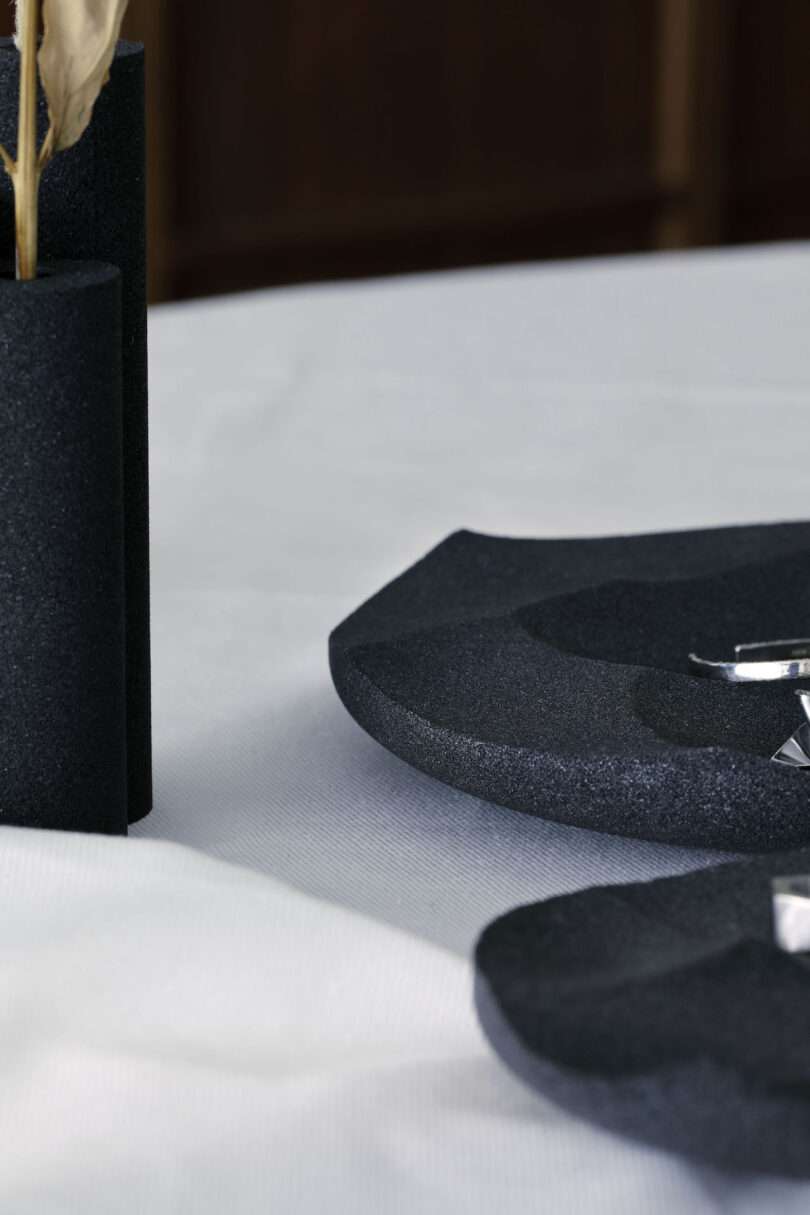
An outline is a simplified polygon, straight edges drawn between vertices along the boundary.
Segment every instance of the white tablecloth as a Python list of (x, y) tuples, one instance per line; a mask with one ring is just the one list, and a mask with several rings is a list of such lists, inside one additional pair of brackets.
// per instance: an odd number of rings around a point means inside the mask
[(327, 675), (326, 635), (353, 607), (456, 527), (528, 537), (619, 532), (806, 517), (810, 428), (810, 248), (782, 248), (497, 270), (272, 292), (158, 309), (151, 316), (155, 811), (124, 840), (0, 829), (0, 1211), (11, 1215), (177, 1213), (553, 1213), (807, 1212), (810, 1185), (726, 1174), (621, 1140), (570, 1117), (520, 1085), (487, 1050), (472, 1013), (469, 950), (487, 920), (515, 904), (586, 885), (688, 870), (714, 856), (562, 828), (481, 803), (412, 771), (363, 734), (340, 706)]

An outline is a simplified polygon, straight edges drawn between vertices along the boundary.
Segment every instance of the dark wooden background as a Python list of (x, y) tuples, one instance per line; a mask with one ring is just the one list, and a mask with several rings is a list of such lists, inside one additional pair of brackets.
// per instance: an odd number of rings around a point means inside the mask
[(440, 0), (259, 0), (234, 6), (208, 0), (132, 0), (124, 32), (147, 42), (149, 67), (151, 292), (159, 300), (279, 283), (497, 262), (810, 235), (810, 2), (806, 0)]

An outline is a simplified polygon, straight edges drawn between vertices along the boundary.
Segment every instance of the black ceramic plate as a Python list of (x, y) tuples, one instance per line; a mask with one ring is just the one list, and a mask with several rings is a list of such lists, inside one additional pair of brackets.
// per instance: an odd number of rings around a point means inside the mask
[(484, 932), (476, 950), (476, 1004), (483, 1029), (495, 1051), (521, 1078), (553, 1100), (593, 1122), (648, 1143), (730, 1167), (810, 1177), (810, 960), (779, 951), (772, 942), (770, 875), (808, 872), (810, 852), (716, 867), (681, 877), (625, 886), (595, 889), (518, 909), (493, 922)]
[(769, 758), (803, 720), (791, 684), (726, 684), (690, 675), (686, 656), (693, 650), (710, 659), (731, 657), (735, 643), (810, 635), (810, 524), (789, 524), (584, 540), (510, 540), (463, 532), (454, 534), (341, 623), (329, 641), (334, 685), (350, 713), (378, 742), (422, 771), (481, 798), (548, 819), (630, 836), (688, 845), (763, 852), (810, 842), (810, 774), (774, 765)]

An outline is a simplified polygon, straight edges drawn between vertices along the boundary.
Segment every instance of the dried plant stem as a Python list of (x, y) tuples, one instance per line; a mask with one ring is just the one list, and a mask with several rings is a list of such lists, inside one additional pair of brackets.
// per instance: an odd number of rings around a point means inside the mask
[(38, 0), (16, 0), (17, 41), (20, 51), (20, 81), (17, 162), (13, 160), (5, 148), (0, 143), (0, 158), (13, 183), (15, 200), (16, 256), (17, 278), (23, 280), (35, 279), (37, 267), (37, 227), (38, 193), (42, 167), (38, 162), (36, 144), (37, 67)]
[(18, 154), (13, 178), (15, 197), (15, 221), (17, 244), (17, 277), (24, 280), (36, 278), (37, 264), (37, 203), (41, 172), (37, 159), (36, 137), (38, 4), (36, 0), (18, 0), (20, 51), (20, 91), (18, 133)]
[[(20, 52), (20, 87), (17, 155), (16, 163), (0, 143), (0, 159), (14, 182), (17, 256), (17, 279), (36, 279), (38, 196), (41, 174), (55, 153), (74, 145), (87, 127), (99, 92), (109, 78), (123, 16), (129, 0), (15, 0), (16, 18), (15, 42)], [(48, 106), (49, 128), (41, 149), (37, 156), (37, 104), (38, 76), (41, 80)], [(37, 55), (37, 36), (41, 7), (44, 29), (42, 48)]]

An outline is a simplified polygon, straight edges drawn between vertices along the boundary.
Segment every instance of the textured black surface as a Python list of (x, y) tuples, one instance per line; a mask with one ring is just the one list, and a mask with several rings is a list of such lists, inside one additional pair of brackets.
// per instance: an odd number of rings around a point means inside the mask
[(487, 1038), (505, 1063), (533, 1087), (582, 1117), (639, 1140), (728, 1167), (810, 1177), (810, 959), (779, 951), (773, 944), (769, 876), (810, 871), (810, 850), (716, 867), (683, 877), (591, 890), (518, 909), (493, 922), (483, 933), (476, 950), (476, 1006)]
[(0, 682), (0, 823), (125, 834), (127, 830), (120, 290), (119, 269), (95, 263), (73, 263), (26, 284), (0, 276)]
[[(107, 84), (98, 99), (90, 125), (76, 146), (58, 155), (44, 173), (40, 193), (40, 256), (45, 261), (96, 259), (119, 266), (122, 273), (124, 440), (128, 766), (130, 822), (144, 816), (152, 807), (150, 678), (146, 279), (144, 53), (140, 44), (120, 42)], [(0, 141), (15, 153), (19, 59), (10, 39), (0, 39)], [(0, 259), (14, 260), (13, 196), (9, 177), (0, 171)], [(48, 127), (44, 97), (40, 94), (38, 122), (40, 140)]]
[(686, 657), (692, 648), (709, 658), (731, 657), (734, 643), (807, 635), (810, 618), (810, 524), (786, 524), (630, 537), (553, 541), (509, 540), (459, 531), (341, 623), (329, 639), (333, 682), (350, 713), (379, 742), (419, 769), (481, 798), (560, 822), (672, 843), (761, 852), (798, 846), (810, 842), (810, 783), (806, 774), (774, 765), (769, 757), (802, 721), (792, 685), (732, 685), (691, 676)]

